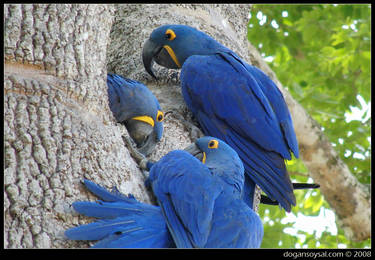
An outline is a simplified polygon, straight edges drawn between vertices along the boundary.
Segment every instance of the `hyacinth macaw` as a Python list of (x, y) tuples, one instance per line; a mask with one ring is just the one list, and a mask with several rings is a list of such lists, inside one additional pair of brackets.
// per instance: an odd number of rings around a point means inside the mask
[(244, 170), (243, 165), (236, 152), (221, 140), (211, 137), (203, 137), (184, 150), (171, 151), (157, 162), (151, 165), (149, 180), (160, 207), (139, 202), (130, 196), (121, 195), (117, 190), (110, 192), (92, 182), (85, 180), (86, 187), (103, 200), (98, 202), (76, 202), (72, 205), (75, 210), (87, 216), (101, 218), (99, 221), (69, 229), (65, 233), (67, 238), (77, 240), (101, 240), (93, 247), (124, 247), (143, 248), (147, 247), (210, 248), (259, 248), (263, 237), (263, 227), (259, 217), (241, 198), (244, 182)]
[(151, 153), (157, 142), (161, 140), (163, 129), (163, 122), (164, 116), (158, 101), (151, 91), (143, 84), (137, 81), (129, 79), (113, 74), (107, 74), (107, 80), (109, 103), (110, 108), (117, 122), (121, 123), (125, 125), (130, 135), (137, 145), (137, 148), (142, 154), (147, 155)]
[(183, 25), (163, 25), (152, 32), (149, 39), (144, 44), (142, 56), (145, 69), (152, 76), (156, 78), (152, 70), (153, 61), (166, 68), (181, 69), (180, 79), (183, 97), (187, 105), (197, 120), (205, 135), (213, 136), (223, 140), (235, 150), (243, 161), (246, 172), (244, 198), (245, 202), (252, 208), (255, 184), (258, 184), (261, 188), (273, 201), (277, 201), (288, 212), (296, 202), (291, 181), (285, 166), (284, 159), (291, 160), (291, 151), (298, 158), (298, 145), (289, 111), (282, 94), (276, 85), (267, 75), (257, 68), (248, 64), (235, 53), (206, 34), (191, 27)]

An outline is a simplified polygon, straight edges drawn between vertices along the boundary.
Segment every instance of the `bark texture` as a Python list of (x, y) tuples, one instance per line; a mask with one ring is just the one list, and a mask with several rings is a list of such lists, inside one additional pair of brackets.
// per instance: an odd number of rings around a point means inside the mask
[(125, 193), (133, 193), (140, 200), (150, 202), (150, 198), (143, 184), (144, 179), (136, 164), (132, 159), (122, 141), (121, 134), (124, 128), (116, 125), (108, 106), (106, 80), (106, 50), (115, 7), (103, 5), (4, 5), (5, 22), (4, 129), (5, 166), (4, 175), (4, 212), (5, 218), (4, 248), (65, 248), (89, 245), (85, 242), (66, 241), (61, 235), (66, 228), (89, 221), (72, 213), (69, 205), (75, 200), (95, 199), (83, 189), (80, 180), (87, 178), (108, 187), (116, 185)]

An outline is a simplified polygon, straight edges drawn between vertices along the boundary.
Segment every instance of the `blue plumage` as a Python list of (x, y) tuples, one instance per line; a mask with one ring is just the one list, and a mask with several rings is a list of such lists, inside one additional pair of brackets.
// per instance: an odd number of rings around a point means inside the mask
[(69, 229), (65, 233), (66, 237), (73, 240), (101, 240), (92, 247), (111, 248), (159, 248), (174, 247), (173, 241), (168, 231), (163, 217), (159, 207), (139, 202), (132, 195), (126, 196), (120, 193), (116, 189), (110, 192), (98, 185), (88, 180), (84, 180), (85, 186), (92, 192), (102, 200), (96, 202), (80, 201), (72, 203), (73, 208), (78, 212), (87, 216), (101, 219), (95, 222)]
[(130, 135), (137, 144), (137, 147), (142, 154), (150, 154), (156, 143), (160, 141), (163, 133), (163, 122), (164, 116), (158, 101), (151, 91), (143, 84), (137, 81), (129, 79), (113, 74), (107, 74), (107, 80), (109, 105), (112, 112), (117, 121), (124, 124), (127, 128)]
[[(185, 102), (196, 118), (205, 134), (222, 139), (237, 151), (244, 164), (246, 175), (246, 194), (253, 195), (256, 182), (270, 198), (277, 201), (288, 211), (296, 203), (292, 185), (285, 166), (284, 159), (291, 159), (291, 150), (298, 158), (298, 146), (291, 117), (283, 96), (271, 79), (258, 69), (248, 64), (232, 51), (219, 43), (209, 36), (191, 27), (182, 25), (164, 25), (154, 30), (145, 45), (143, 51), (143, 60), (146, 70), (154, 76), (151, 65), (153, 60), (163, 66), (171, 68), (174, 66), (166, 66), (174, 62), (181, 68), (181, 82), (182, 92)], [(251, 206), (253, 198), (245, 198), (246, 202)]]
[(211, 137), (204, 137), (197, 140), (194, 146), (203, 154), (203, 163), (192, 155), (197, 152), (177, 150), (170, 152), (152, 166), (150, 173), (149, 180), (160, 207), (139, 202), (133, 197), (126, 196), (115, 190), (111, 192), (88, 180), (84, 181), (85, 186), (103, 200), (96, 202), (76, 202), (72, 204), (76, 211), (87, 216), (99, 218), (98, 221), (67, 230), (65, 234), (69, 239), (82, 240), (100, 240), (93, 247), (172, 247), (176, 246), (180, 248), (202, 247), (215, 248), (256, 248), (260, 247), (263, 235), (263, 227), (259, 217), (242, 199), (244, 179), (244, 168), (236, 152), (219, 139)]
[(206, 136), (197, 140), (195, 145), (206, 155), (204, 164), (185, 151), (172, 151), (165, 156), (151, 168), (150, 175), (153, 190), (164, 215), (169, 229), (177, 246), (182, 248), (199, 247), (249, 248), (259, 247), (263, 236), (263, 227), (258, 215), (244, 203), (241, 197), (244, 183), (244, 169), (241, 161), (235, 151), (222, 141), (216, 138)]

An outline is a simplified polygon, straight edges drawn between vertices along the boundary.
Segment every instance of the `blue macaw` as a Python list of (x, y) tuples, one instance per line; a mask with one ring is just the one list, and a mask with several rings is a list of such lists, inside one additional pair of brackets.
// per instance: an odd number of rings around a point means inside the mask
[(150, 154), (155, 146), (161, 139), (163, 131), (163, 123), (164, 115), (158, 101), (151, 91), (144, 85), (137, 81), (129, 79), (113, 74), (108, 74), (107, 78), (109, 105), (112, 112), (117, 121), (125, 125), (130, 135), (137, 145), (138, 150), (143, 154), (146, 155)]
[(73, 202), (74, 209), (85, 215), (103, 219), (96, 222), (69, 229), (65, 233), (67, 238), (77, 240), (100, 240), (94, 247), (168, 247), (189, 248), (195, 247), (204, 248), (259, 248), (263, 237), (263, 227), (259, 217), (241, 198), (243, 190), (244, 178), (244, 170), (243, 165), (236, 152), (221, 140), (211, 137), (204, 137), (199, 139), (185, 150), (179, 150), (171, 151), (157, 162), (150, 165), (149, 181), (160, 207), (146, 204), (137, 201), (131, 197), (122, 195), (116, 190), (112, 193), (89, 181), (85, 180), (86, 187), (104, 201), (97, 202)]
[(235, 53), (206, 34), (191, 27), (183, 25), (164, 25), (154, 30), (144, 45), (142, 55), (145, 68), (150, 75), (156, 78), (152, 70), (153, 61), (164, 67), (177, 69), (182, 68), (180, 76), (183, 98), (197, 120), (205, 135), (210, 135), (221, 139), (231, 146), (238, 154), (243, 161), (246, 174), (244, 192), (244, 200), (252, 208), (255, 184), (258, 184), (261, 188), (273, 201), (277, 201), (285, 210), (290, 211), (292, 205), (296, 204), (292, 183), (286, 169), (284, 159), (291, 159), (291, 150), (298, 158), (298, 145), (289, 111), (282, 94), (274, 82), (259, 69), (248, 64)]
[[(206, 136), (197, 140), (193, 149), (187, 149), (191, 154), (178, 150), (170, 152), (151, 168), (149, 177), (153, 191), (161, 208), (174, 241), (179, 248), (203, 247), (208, 248), (253, 248), (259, 247), (263, 236), (263, 227), (259, 217), (242, 199), (244, 180), (244, 170), (243, 165), (236, 152), (224, 142), (217, 138)], [(196, 149), (203, 154), (202, 162), (192, 156)]]

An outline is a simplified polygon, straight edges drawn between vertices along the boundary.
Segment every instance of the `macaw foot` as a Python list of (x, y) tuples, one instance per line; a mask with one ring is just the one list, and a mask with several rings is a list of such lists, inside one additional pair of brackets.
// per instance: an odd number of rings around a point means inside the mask
[(135, 160), (138, 164), (141, 170), (149, 170), (147, 164), (149, 161), (143, 154), (138, 151), (135, 145), (133, 140), (127, 135), (122, 135), (122, 138), (126, 145), (130, 154)]
[[(190, 112), (191, 111), (183, 111), (183, 115), (184, 113), (186, 116), (185, 118), (180, 112), (172, 110), (168, 111), (167, 110), (166, 114), (169, 114), (179, 121), (189, 133), (191, 139), (194, 140), (198, 139), (204, 136), (203, 132), (195, 125), (192, 116), (189, 116)], [(190, 117), (190, 120), (187, 120), (186, 117)]]

